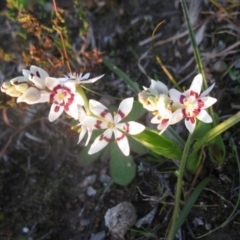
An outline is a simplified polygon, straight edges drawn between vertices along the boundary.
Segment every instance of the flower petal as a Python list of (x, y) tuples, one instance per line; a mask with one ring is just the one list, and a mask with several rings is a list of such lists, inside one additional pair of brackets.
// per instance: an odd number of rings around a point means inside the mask
[(87, 129), (82, 127), (81, 130), (80, 135), (79, 133), (79, 138), (77, 144), (79, 144), (81, 142), (87, 131)]
[(29, 87), (31, 88), (28, 88), (26, 92), (21, 95), (17, 100), (17, 102), (32, 102), (37, 103), (40, 97), (40, 93), (38, 89), (34, 87)]
[(60, 84), (60, 83), (59, 79), (51, 77), (46, 77), (45, 80), (45, 84), (47, 87), (48, 88), (51, 90), (56, 86), (59, 84)]
[(149, 88), (151, 91), (151, 89), (156, 90), (159, 94), (163, 94), (168, 95), (168, 89), (166, 85), (160, 81), (158, 81), (151, 79), (151, 84)]
[(19, 76), (17, 77), (16, 77), (10, 80), (10, 83), (13, 85), (21, 83), (27, 83), (28, 82), (28, 78), (27, 78), (24, 76)]
[(215, 83), (213, 84), (203, 92), (202, 92), (200, 96), (203, 97), (204, 97), (210, 93), (214, 87), (215, 85)]
[(114, 131), (115, 139), (120, 149), (126, 157), (127, 156), (128, 156), (130, 152), (130, 150), (128, 140), (125, 134), (124, 134), (118, 130), (116, 129), (114, 129)]
[(86, 75), (88, 74), (85, 74), (82, 78), (83, 80), (80, 79), (79, 83), (81, 84), (86, 83), (94, 83), (95, 82), (104, 76), (105, 74), (102, 75), (94, 78), (88, 79), (90, 74), (89, 74), (87, 78)]
[[(32, 65), (30, 68), (30, 74), (32, 73), (33, 74), (39, 78), (43, 79), (43, 80), (47, 77), (49, 76), (47, 72), (43, 69), (39, 67)], [(28, 77), (30, 78), (32, 76)]]
[(112, 135), (112, 131), (113, 133), (112, 129), (107, 129), (106, 131), (95, 139), (88, 152), (88, 154), (93, 154), (100, 151), (101, 150), (110, 142)]
[(69, 115), (76, 120), (78, 119), (78, 107), (76, 103), (73, 103), (68, 106), (68, 110), (65, 110), (68, 115)]
[(36, 76), (32, 76), (34, 77), (30, 78), (30, 81), (34, 83), (36, 87), (40, 89), (44, 89), (45, 87), (45, 78), (40, 78)]
[(216, 98), (208, 97), (203, 97), (199, 99), (204, 102), (203, 110), (204, 109), (205, 109), (213, 105), (217, 100)]
[(78, 75), (81, 77), (79, 78), (88, 79), (90, 77), (90, 73), (85, 73), (82, 77), (82, 74)]
[(22, 73), (25, 78), (29, 79), (29, 77), (30, 71), (26, 69), (22, 69)]
[(161, 130), (159, 133), (160, 135), (166, 130), (169, 125), (169, 122), (171, 121), (166, 121), (161, 123), (157, 126), (158, 131), (159, 130)]
[(212, 118), (207, 112), (207, 111), (202, 109), (197, 116), (198, 119), (203, 122), (207, 123), (211, 123), (212, 122)]
[(13, 86), (9, 88), (4, 92), (7, 94), (11, 96), (12, 97), (23, 97), (21, 96), (22, 94), (22, 93), (16, 90), (15, 87), (16, 86)]
[(117, 123), (127, 116), (130, 112), (133, 106), (133, 101), (134, 101), (133, 97), (125, 99), (120, 103), (116, 116), (115, 114), (114, 118), (114, 122)]
[(202, 74), (199, 74), (195, 76), (190, 87), (190, 91), (193, 91), (196, 92), (199, 96), (201, 91), (203, 79), (202, 78)]
[(69, 91), (73, 92), (71, 93), (76, 92), (76, 87), (74, 82), (67, 82), (63, 85), (66, 87), (69, 89), (71, 90)]
[(174, 124), (180, 121), (184, 118), (183, 113), (181, 108), (179, 109), (178, 109), (174, 112), (173, 113), (171, 119), (168, 121), (170, 121), (169, 124)]
[(196, 120), (195, 118), (193, 124), (189, 119), (188, 121), (186, 117), (185, 119), (185, 124), (187, 128), (190, 133), (193, 133), (194, 130), (196, 125)]
[(75, 94), (74, 95), (74, 102), (82, 106), (84, 106), (84, 101), (81, 95), (77, 93)]
[(28, 84), (26, 83), (22, 83), (20, 84), (14, 85), (16, 90), (22, 93), (26, 92), (28, 88)]
[(116, 128), (117, 128), (131, 135), (135, 135), (140, 133), (145, 130), (145, 126), (141, 124), (134, 121), (130, 121), (125, 123), (120, 123), (116, 124)]
[(51, 106), (50, 111), (48, 118), (50, 122), (52, 122), (58, 118), (62, 113), (64, 110), (65, 109), (61, 106), (57, 105), (53, 103)]
[(169, 95), (171, 99), (172, 100), (178, 102), (180, 102), (181, 96), (182, 95), (184, 95), (184, 93), (182, 93), (175, 89), (170, 89), (169, 91)]
[(40, 92), (40, 97), (38, 101), (39, 103), (48, 102), (50, 98), (50, 92), (45, 91), (43, 90), (38, 91)]
[(94, 129), (106, 129), (107, 127), (107, 122), (101, 121), (94, 117), (90, 116), (86, 116), (82, 121), (81, 124), (87, 128)]
[(89, 108), (91, 112), (95, 115), (103, 118), (110, 122), (113, 122), (113, 118), (111, 113), (109, 111), (104, 105), (97, 101), (90, 99), (89, 102)]

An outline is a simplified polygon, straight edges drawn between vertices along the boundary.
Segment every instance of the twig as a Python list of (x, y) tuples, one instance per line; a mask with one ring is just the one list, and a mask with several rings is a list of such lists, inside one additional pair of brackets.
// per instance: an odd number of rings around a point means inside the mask
[[(67, 67), (68, 67), (68, 71), (71, 72), (71, 68), (69, 63), (68, 56), (66, 49), (66, 47), (64, 39), (62, 32), (58, 32), (60, 36), (63, 48), (64, 58), (65, 56)], [(56, 13), (57, 16), (59, 13), (57, 9), (56, 1), (54, 0), (52, 0), (53, 4), (54, 10)]]

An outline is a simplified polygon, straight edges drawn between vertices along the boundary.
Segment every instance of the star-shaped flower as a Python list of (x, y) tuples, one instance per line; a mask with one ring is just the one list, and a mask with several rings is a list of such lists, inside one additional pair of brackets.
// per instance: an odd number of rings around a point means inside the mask
[(206, 123), (212, 123), (212, 118), (205, 109), (213, 105), (217, 100), (217, 99), (210, 97), (206, 97), (213, 88), (214, 84), (203, 92), (204, 93), (200, 94), (203, 80), (202, 79), (202, 75), (198, 74), (193, 80), (192, 85), (191, 83), (190, 89), (182, 93), (174, 89), (170, 89), (169, 92), (170, 97), (173, 101), (172, 107), (178, 110), (173, 112), (173, 115), (171, 121), (171, 125), (179, 121), (185, 117), (185, 124), (190, 133), (194, 131), (196, 124), (196, 118)]
[(83, 124), (91, 129), (106, 129), (101, 135), (97, 137), (91, 146), (88, 153), (93, 154), (99, 151), (105, 147), (110, 141), (114, 132), (115, 139), (120, 149), (124, 155), (128, 156), (130, 151), (129, 144), (127, 139), (126, 134), (130, 134), (133, 135), (138, 134), (144, 130), (145, 126), (136, 122), (132, 121), (121, 123), (120, 121), (124, 119), (130, 112), (132, 108), (133, 104), (133, 98), (127, 98), (122, 101), (119, 106), (117, 113), (113, 116), (107, 108), (99, 102), (94, 100), (89, 100), (89, 110), (97, 117), (86, 116), (83, 121)]
[(100, 76), (93, 78), (89, 79), (90, 75), (90, 73), (86, 73), (84, 74), (81, 72), (77, 73), (79, 72), (72, 72), (68, 73), (68, 74), (63, 77), (65, 78), (60, 78), (63, 83), (65, 82), (65, 83), (70, 81), (75, 83), (76, 84), (94, 83), (95, 82), (104, 76), (104, 74)]
[(49, 115), (49, 121), (53, 121), (57, 119), (62, 113), (64, 111), (69, 115), (75, 119), (77, 120), (78, 118), (78, 105), (84, 105), (84, 101), (80, 95), (76, 93), (76, 87), (74, 83), (68, 82), (64, 84), (58, 79), (56, 78), (46, 77), (45, 82), (46, 86), (52, 91), (49, 94), (49, 100), (52, 104)]

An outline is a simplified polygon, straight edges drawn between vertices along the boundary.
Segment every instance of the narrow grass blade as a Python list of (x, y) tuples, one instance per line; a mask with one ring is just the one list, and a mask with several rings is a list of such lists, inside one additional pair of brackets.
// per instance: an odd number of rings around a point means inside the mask
[(174, 237), (177, 233), (177, 232), (181, 227), (187, 217), (195, 202), (205, 186), (207, 185), (210, 180), (210, 178), (208, 177), (201, 181), (199, 184), (192, 193), (185, 205), (181, 213), (180, 214), (179, 218), (177, 219), (176, 224), (174, 230)]
[(187, 5), (185, 0), (181, 0), (181, 3), (183, 11), (187, 25), (191, 42), (193, 46), (193, 50), (195, 58), (198, 68), (199, 72), (201, 73), (203, 77), (203, 81), (204, 89), (208, 88), (207, 87), (207, 84), (205, 75), (201, 58), (197, 44), (195, 36), (191, 25), (189, 16), (188, 11)]
[(120, 69), (110, 61), (108, 59), (104, 58), (103, 59), (103, 63), (112, 71), (121, 78), (131, 87), (133, 91), (137, 93), (141, 91), (140, 90), (136, 84)]
[(207, 144), (208, 143), (217, 136), (224, 132), (231, 127), (240, 122), (240, 112), (237, 113), (228, 119), (219, 124), (206, 133), (205, 133), (203, 137), (199, 138), (197, 142), (193, 145), (193, 150), (191, 154), (195, 154), (199, 151), (202, 146)]

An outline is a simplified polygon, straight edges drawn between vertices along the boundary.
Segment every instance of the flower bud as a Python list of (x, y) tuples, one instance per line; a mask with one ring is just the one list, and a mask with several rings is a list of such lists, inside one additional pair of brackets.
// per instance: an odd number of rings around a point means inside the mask
[(26, 77), (22, 76), (20, 76), (15, 78), (14, 78), (10, 80), (10, 83), (13, 85), (17, 85), (21, 83), (28, 83), (29, 81)]
[(159, 94), (159, 97), (157, 103), (157, 107), (158, 111), (162, 111), (166, 109), (169, 110), (171, 110), (172, 106), (171, 108), (171, 102), (172, 102), (170, 98), (167, 95), (163, 94)]
[(31, 87), (27, 89), (28, 90), (24, 92), (17, 100), (17, 102), (29, 102), (33, 101), (31, 102), (37, 101), (40, 97), (40, 93), (38, 89), (34, 87)]
[(21, 83), (17, 85), (15, 85), (15, 89), (20, 92), (22, 93), (26, 92), (29, 87), (27, 83)]
[(22, 93), (16, 90), (15, 87), (16, 86), (11, 86), (11, 87), (7, 89), (5, 93), (11, 96), (12, 97), (17, 97), (21, 96)]
[(143, 90), (145, 91), (140, 92), (138, 95), (139, 102), (143, 105), (143, 107), (149, 111), (153, 111), (156, 110), (159, 96), (158, 94), (155, 94), (148, 90)]
[(5, 92), (13, 85), (9, 82), (3, 82), (2, 86), (1, 87), (1, 91), (4, 92)]

